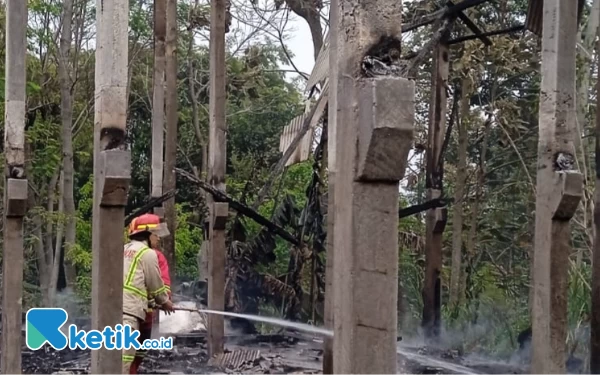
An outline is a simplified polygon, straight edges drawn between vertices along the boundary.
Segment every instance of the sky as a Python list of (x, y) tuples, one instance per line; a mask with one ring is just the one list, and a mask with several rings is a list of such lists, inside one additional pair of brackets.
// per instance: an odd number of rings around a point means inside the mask
[[(294, 56), (292, 59), (297, 68), (301, 71), (309, 75), (310, 75), (314, 65), (314, 59), (312, 39), (309, 27), (305, 20), (292, 13), (290, 16), (291, 19), (287, 30), (289, 37), (286, 44), (293, 54)], [(284, 66), (283, 69), (292, 69), (291, 66)]]

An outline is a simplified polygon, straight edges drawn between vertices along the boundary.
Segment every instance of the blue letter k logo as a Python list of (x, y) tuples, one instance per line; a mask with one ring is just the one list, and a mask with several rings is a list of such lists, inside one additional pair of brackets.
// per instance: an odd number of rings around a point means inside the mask
[(67, 320), (68, 316), (67, 312), (63, 309), (59, 308), (33, 308), (28, 311), (26, 315), (26, 344), (29, 349), (34, 350), (40, 349), (46, 342), (56, 350), (62, 350), (67, 346), (68, 342), (67, 338), (60, 329)]

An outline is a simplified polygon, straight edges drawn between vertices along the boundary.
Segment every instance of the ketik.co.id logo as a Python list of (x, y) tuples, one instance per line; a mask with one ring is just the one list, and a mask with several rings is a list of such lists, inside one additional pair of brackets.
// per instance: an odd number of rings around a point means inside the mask
[(66, 322), (68, 318), (68, 314), (64, 309), (56, 308), (37, 308), (28, 310), (26, 317), (26, 344), (29, 349), (34, 350), (38, 350), (46, 343), (57, 350), (62, 350), (66, 348), (68, 344), (68, 339), (60, 329)]
[(32, 350), (38, 350), (47, 343), (56, 350), (64, 350), (68, 345), (70, 349), (87, 349), (96, 350), (102, 348), (120, 350), (134, 348), (138, 350), (143, 347), (149, 349), (172, 349), (172, 338), (165, 340), (147, 340), (141, 345), (138, 340), (140, 332), (136, 330), (132, 330), (130, 326), (117, 324), (115, 328), (107, 327), (101, 332), (97, 330), (86, 331), (78, 330), (76, 326), (71, 324), (68, 330), (68, 336), (63, 333), (61, 329), (68, 319), (68, 314), (64, 309), (56, 308), (35, 308), (28, 311), (26, 317), (26, 346)]

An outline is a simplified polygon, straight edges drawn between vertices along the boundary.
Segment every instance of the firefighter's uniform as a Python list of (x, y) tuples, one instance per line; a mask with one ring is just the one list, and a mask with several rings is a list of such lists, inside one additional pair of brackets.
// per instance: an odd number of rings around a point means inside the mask
[[(152, 297), (157, 305), (162, 305), (169, 300), (168, 290), (162, 279), (157, 255), (155, 251), (149, 248), (146, 242), (132, 241), (124, 246), (124, 257), (123, 324), (130, 325), (133, 330), (140, 330), (141, 324), (145, 321), (148, 308), (148, 296)], [(153, 232), (161, 236), (160, 231), (164, 229), (164, 224), (159, 222), (158, 216), (148, 214), (135, 219), (130, 226), (130, 235), (146, 231)], [(129, 374), (131, 365), (134, 359), (136, 352), (135, 348), (123, 349), (123, 374)]]
[[(156, 302), (152, 296), (148, 296), (149, 301), (145, 321), (141, 324), (139, 340), (141, 344), (146, 340), (152, 338), (152, 331), (154, 316), (159, 314), (159, 310), (155, 310), (156, 306)], [(170, 299), (171, 297), (169, 269), (167, 259), (160, 250), (154, 249), (158, 258), (158, 262), (161, 276)], [(134, 360), (130, 368), (130, 374), (136, 374), (148, 351), (143, 349), (136, 351)]]

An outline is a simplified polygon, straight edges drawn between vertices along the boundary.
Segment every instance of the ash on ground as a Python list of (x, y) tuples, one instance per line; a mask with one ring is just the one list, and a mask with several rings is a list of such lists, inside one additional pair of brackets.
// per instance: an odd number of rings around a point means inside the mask
[[(149, 351), (138, 373), (153, 374), (177, 373), (181, 374), (224, 373), (282, 374), (289, 373), (318, 374), (322, 372), (322, 339), (296, 332), (287, 331), (279, 334), (226, 336), (225, 354), (209, 359), (207, 351), (205, 332), (200, 332), (174, 335), (174, 350), (166, 351)], [(398, 346), (398, 373), (426, 374), (451, 373), (455, 374), (508, 373), (527, 373), (522, 369), (505, 363), (495, 362), (476, 361), (467, 358), (456, 352)], [(67, 374), (90, 374), (90, 351), (72, 350), (55, 351), (50, 349), (44, 349), (34, 352), (23, 349), (23, 373), (38, 374), (58, 373)]]
[[(179, 373), (184, 374), (218, 373), (259, 374), (276, 374), (295, 373), (314, 374), (322, 372), (323, 342), (322, 338), (287, 329), (268, 335), (257, 334), (250, 330), (241, 330), (239, 325), (226, 318), (225, 353), (209, 359), (206, 342), (206, 317), (200, 313), (179, 311), (175, 314), (167, 316), (162, 313), (160, 319), (161, 335), (174, 337), (174, 349), (166, 351), (149, 351), (138, 373), (155, 374)], [(450, 373), (455, 374), (504, 373), (528, 373), (524, 368), (505, 363), (482, 359), (476, 359), (451, 350), (433, 349), (418, 344), (411, 347), (402, 341), (397, 348), (399, 373), (425, 374)], [(38, 374), (58, 373), (69, 374), (90, 374), (90, 351), (72, 350), (55, 351), (47, 347), (34, 352), (23, 347), (23, 373)], [(179, 301), (177, 305), (192, 308), (203, 307), (191, 301), (188, 306)], [(88, 322), (78, 322), (79, 327), (86, 326)]]

